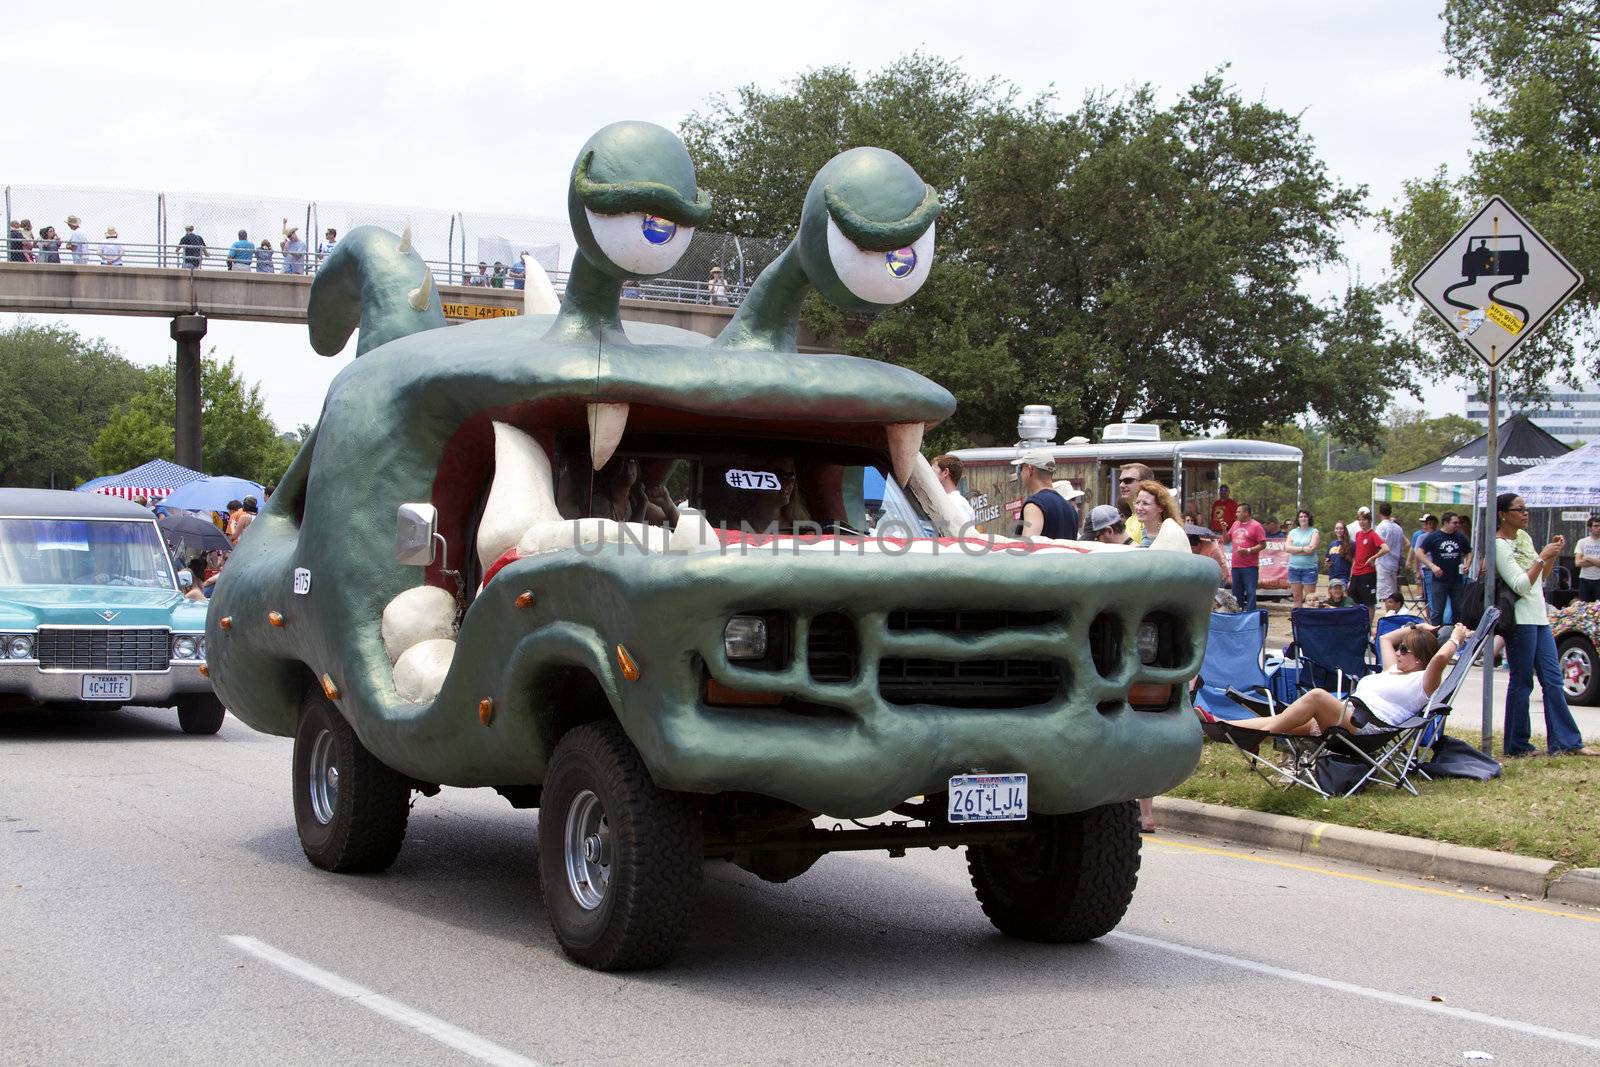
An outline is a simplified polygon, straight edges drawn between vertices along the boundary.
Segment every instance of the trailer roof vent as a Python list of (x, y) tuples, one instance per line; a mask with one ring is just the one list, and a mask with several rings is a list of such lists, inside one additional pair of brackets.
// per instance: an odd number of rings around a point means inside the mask
[(1054, 443), (1058, 430), (1057, 420), (1050, 405), (1026, 405), (1018, 419), (1017, 429), (1020, 447)]
[(1160, 426), (1156, 424), (1118, 423), (1107, 425), (1104, 429), (1103, 442), (1159, 442), (1161, 438)]

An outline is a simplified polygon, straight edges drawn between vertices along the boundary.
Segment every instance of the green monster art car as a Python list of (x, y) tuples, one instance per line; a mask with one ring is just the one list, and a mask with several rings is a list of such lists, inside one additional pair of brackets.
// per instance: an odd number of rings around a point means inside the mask
[[(406, 238), (368, 226), (349, 233), (315, 278), (309, 312), (313, 348), (333, 355), (359, 325), (358, 358), (332, 383), (319, 424), (221, 577), (208, 618), (212, 682), (229, 709), (258, 730), (295, 738), (292, 787), (298, 833), (312, 863), (334, 871), (381, 871), (398, 855), (412, 791), (491, 786), (517, 807), (538, 807), (542, 882), (549, 918), (567, 954), (596, 969), (638, 968), (666, 962), (686, 941), (706, 859), (728, 860), (770, 881), (793, 878), (829, 851), (965, 845), (978, 901), (1001, 931), (1045, 942), (1083, 941), (1111, 931), (1132, 899), (1140, 849), (1134, 798), (1166, 791), (1193, 771), (1201, 738), (1185, 692), (1203, 651), (1216, 565), (1188, 554), (1052, 542), (998, 544), (960, 536), (919, 443), (955, 406), (945, 389), (903, 368), (843, 355), (797, 353), (795, 320), (809, 290), (852, 313), (879, 311), (913, 295), (931, 268), (938, 198), (894, 153), (859, 147), (830, 160), (808, 189), (796, 240), (758, 279), (719, 338), (619, 320), (622, 283), (670, 271), (710, 209), (683, 145), (664, 128), (629, 121), (603, 128), (581, 149), (571, 173), (568, 208), (579, 247), (558, 313), (446, 325), (427, 267)], [(864, 532), (864, 469), (888, 473), (944, 538)]]

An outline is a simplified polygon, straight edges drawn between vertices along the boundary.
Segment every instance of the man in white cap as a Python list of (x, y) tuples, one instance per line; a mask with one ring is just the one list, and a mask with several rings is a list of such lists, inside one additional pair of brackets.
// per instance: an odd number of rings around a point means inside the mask
[(1072, 507), (1074, 518), (1080, 525), (1076, 526), (1073, 537), (1080, 539), (1082, 535), (1080, 503), (1085, 495), (1083, 491), (1074, 487), (1069, 479), (1054, 480), (1051, 487)]
[(1021, 535), (1026, 538), (1041, 536), (1056, 539), (1074, 539), (1079, 525), (1076, 510), (1054, 490), (1052, 477), (1056, 461), (1048, 450), (1036, 449), (1011, 462), (1017, 469), (1025, 496), (1021, 511)]

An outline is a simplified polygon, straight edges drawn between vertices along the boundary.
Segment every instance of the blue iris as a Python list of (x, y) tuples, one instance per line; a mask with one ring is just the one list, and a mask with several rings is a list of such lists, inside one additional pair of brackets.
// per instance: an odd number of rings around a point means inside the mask
[(917, 257), (913, 247), (907, 247), (885, 253), (886, 268), (894, 278), (904, 278), (908, 276), (916, 269)]
[(663, 245), (669, 242), (675, 237), (678, 228), (677, 224), (665, 218), (654, 215), (645, 215), (642, 222), (642, 232), (645, 240), (654, 245)]

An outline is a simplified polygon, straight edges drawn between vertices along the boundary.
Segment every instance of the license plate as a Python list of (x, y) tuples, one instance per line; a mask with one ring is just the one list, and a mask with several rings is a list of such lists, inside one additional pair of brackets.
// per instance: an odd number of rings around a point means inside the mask
[(82, 677), (81, 688), (81, 698), (85, 700), (130, 700), (132, 696), (132, 675), (100, 674), (89, 674)]
[(988, 775), (957, 775), (949, 778), (948, 819), (951, 823), (966, 823), (986, 821), (1020, 821), (1028, 818), (1028, 775), (1023, 773)]

